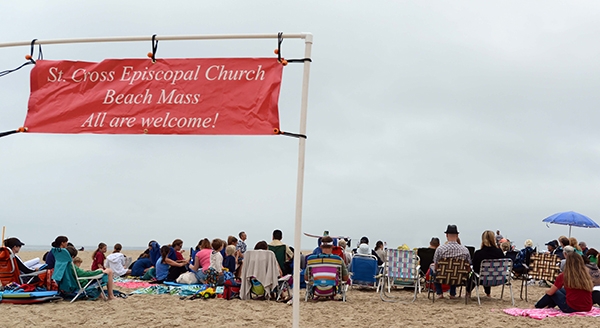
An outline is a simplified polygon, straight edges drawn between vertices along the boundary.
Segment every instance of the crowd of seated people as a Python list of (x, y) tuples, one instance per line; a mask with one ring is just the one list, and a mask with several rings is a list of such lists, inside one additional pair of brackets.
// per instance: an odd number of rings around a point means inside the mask
[[(177, 281), (178, 277), (185, 273), (193, 273), (199, 283), (223, 284), (225, 280), (239, 278), (244, 260), (247, 236), (245, 232), (239, 232), (238, 237), (230, 236), (225, 240), (218, 238), (211, 240), (204, 237), (190, 253), (190, 258), (185, 258), (182, 239), (177, 239), (167, 245), (160, 246), (155, 240), (150, 241), (147, 247), (131, 265), (121, 252), (122, 248), (121, 244), (115, 244), (113, 252), (106, 257), (107, 247), (106, 243), (99, 243), (97, 248), (92, 254), (92, 263), (90, 272), (102, 272), (109, 276), (132, 276), (156, 282)], [(575, 300), (591, 298), (594, 303), (600, 304), (600, 292), (591, 290), (595, 286), (600, 286), (600, 271), (597, 264), (598, 251), (573, 237), (562, 236), (546, 243), (548, 253), (556, 255), (561, 261), (561, 273), (548, 290), (545, 296), (536, 303), (536, 307), (550, 307), (557, 306), (565, 312), (588, 309), (590, 301), (580, 302)], [(447, 241), (442, 245), (436, 236), (431, 239), (429, 247), (435, 251), (431, 271), (434, 276), (437, 264), (441, 258), (454, 257), (465, 259), (471, 263), (473, 271), (478, 273), (482, 260), (508, 257), (507, 252), (513, 251), (513, 270), (515, 274), (526, 274), (528, 260), (535, 252), (533, 241), (527, 238), (522, 249), (515, 249), (512, 243), (497, 232), (487, 230), (482, 233), (480, 249), (470, 253), (465, 246), (461, 245), (457, 226), (449, 225), (445, 232)], [(357, 246), (350, 252), (347, 240), (324, 236), (317, 241), (319, 245), (313, 252), (313, 257), (322, 254), (340, 257), (347, 272), (352, 262), (352, 257), (358, 255), (369, 255), (377, 259), (378, 265), (382, 266), (386, 260), (386, 250), (382, 241), (376, 241), (374, 250), (369, 247), (369, 239), (364, 235)], [(256, 243), (254, 250), (281, 250), (282, 262), (278, 270), (279, 276), (289, 274), (293, 265), (293, 248), (282, 242), (282, 231), (274, 230), (271, 242), (261, 241)], [(18, 238), (12, 237), (4, 241), (5, 246), (11, 250), (18, 260), (19, 271), (24, 274), (35, 272), (41, 266), (29, 266), (19, 258), (18, 254), (24, 244)], [(54, 248), (62, 248), (71, 251), (75, 249), (66, 236), (59, 236), (50, 244)], [(56, 262), (51, 251), (44, 254), (44, 269), (52, 270)], [(441, 286), (435, 285), (437, 297), (444, 298)], [(475, 282), (470, 280), (467, 286), (467, 296), (474, 287)], [(456, 297), (455, 286), (450, 286), (450, 298)], [(485, 286), (485, 294), (490, 298), (492, 289)], [(81, 271), (82, 275), (89, 274)]]

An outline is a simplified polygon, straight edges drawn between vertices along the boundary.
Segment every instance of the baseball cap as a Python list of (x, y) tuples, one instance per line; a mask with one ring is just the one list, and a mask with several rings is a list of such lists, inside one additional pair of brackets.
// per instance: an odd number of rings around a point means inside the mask
[(25, 244), (15, 237), (12, 237), (5, 240), (4, 241), (4, 245), (9, 248), (11, 248), (17, 246), (21, 246), (25, 245)]

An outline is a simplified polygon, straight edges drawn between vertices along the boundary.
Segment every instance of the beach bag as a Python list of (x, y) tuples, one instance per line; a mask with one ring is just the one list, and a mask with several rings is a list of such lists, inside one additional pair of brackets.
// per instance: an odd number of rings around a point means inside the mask
[[(431, 268), (429, 271), (428, 269), (425, 277), (426, 285), (426, 290), (428, 290), (435, 291), (435, 287), (434, 283), (431, 283), (431, 274), (430, 276)], [(450, 285), (444, 284), (442, 284), (442, 290), (443, 292), (447, 292), (450, 288)]]
[(241, 282), (236, 280), (226, 280), (224, 284), (224, 287), (223, 298), (227, 300), (230, 300), (234, 298), (239, 298)]
[(193, 272), (186, 272), (182, 274), (176, 279), (177, 284), (178, 283), (183, 284), (187, 284), (189, 285), (198, 283), (198, 280), (196, 276)]

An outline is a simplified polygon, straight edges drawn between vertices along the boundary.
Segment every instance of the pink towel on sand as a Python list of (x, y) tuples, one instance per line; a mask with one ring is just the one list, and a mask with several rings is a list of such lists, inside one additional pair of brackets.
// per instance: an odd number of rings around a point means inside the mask
[(530, 317), (534, 319), (541, 320), (548, 317), (569, 316), (589, 316), (596, 317), (600, 316), (600, 308), (593, 307), (591, 311), (587, 312), (583, 312), (565, 313), (557, 309), (553, 308), (533, 309), (526, 309), (514, 308), (504, 309), (503, 311), (509, 315)]
[(115, 286), (116, 285), (120, 287), (131, 289), (146, 288), (151, 286), (154, 285), (146, 282), (137, 282), (131, 281), (129, 282), (115, 282)]

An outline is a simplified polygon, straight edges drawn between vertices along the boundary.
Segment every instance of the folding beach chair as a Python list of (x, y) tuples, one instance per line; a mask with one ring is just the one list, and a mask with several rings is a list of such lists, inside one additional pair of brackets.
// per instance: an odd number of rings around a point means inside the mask
[(342, 266), (343, 260), (338, 256), (324, 256), (322, 254), (315, 256), (311, 256), (307, 259), (306, 276), (307, 274), (305, 300), (308, 301), (309, 299), (324, 298), (334, 299), (336, 294), (341, 294), (342, 298), (342, 301), (346, 301), (346, 286), (342, 279)]
[(529, 271), (523, 275), (520, 296), (522, 300), (524, 286), (525, 292), (525, 300), (528, 301), (527, 294), (527, 289), (528, 281), (532, 279), (537, 280), (544, 280), (553, 283), (560, 272), (560, 259), (555, 255), (547, 253), (534, 254), (531, 255), (530, 262)]
[(19, 282), (19, 272), (16, 261), (12, 252), (9, 248), (5, 247), (0, 247), (0, 283), (3, 285), (7, 285), (13, 282)]
[(416, 300), (417, 292), (420, 292), (420, 271), (419, 258), (414, 250), (409, 250), (387, 249), (387, 260), (384, 264), (384, 271), (380, 281), (380, 298), (384, 301), (392, 302), (397, 300), (397, 298), (390, 295), (391, 290), (390, 286), (412, 287), (414, 290), (413, 302)]
[(71, 301), (72, 303), (82, 295), (88, 296), (88, 292), (99, 288), (99, 294), (103, 299), (107, 300), (107, 295), (104, 293), (102, 280), (104, 276), (103, 273), (95, 276), (87, 277), (78, 277), (70, 254), (65, 248), (52, 248), (51, 252), (54, 256), (56, 261), (52, 278), (57, 282), (59, 290), (63, 295), (70, 295), (75, 294)]
[(480, 273), (476, 275), (476, 292), (479, 305), (481, 304), (479, 293), (479, 286), (502, 286), (501, 296), (500, 298), (502, 299), (505, 284), (509, 286), (512, 304), (514, 307), (514, 298), (512, 288), (511, 280), (512, 260), (505, 258), (503, 259), (484, 260), (481, 262)]
[(468, 249), (470, 256), (470, 258), (473, 259), (475, 251), (475, 247), (473, 246), (464, 246)]
[(357, 254), (352, 258), (351, 265), (350, 275), (351, 279), (351, 287), (370, 287), (375, 288), (377, 284), (378, 266), (378, 262), (376, 257), (372, 255), (363, 255)]
[(15, 256), (10, 248), (4, 247), (0, 247), (0, 282), (3, 286), (13, 282), (21, 284), (31, 284), (35, 278), (39, 278), (37, 285), (41, 286), (44, 284), (47, 270), (42, 270), (27, 274), (21, 274), (18, 265), (19, 259)]
[(286, 245), (280, 245), (276, 246), (268, 245), (268, 250), (272, 251), (275, 255), (277, 262), (278, 263), (283, 275), (290, 274), (289, 270), (286, 265)]
[(435, 253), (435, 249), (431, 248), (419, 248), (417, 251), (417, 256), (418, 256), (420, 260), (419, 265), (420, 263), (420, 272), (423, 277), (425, 276), (430, 267), (433, 262), (434, 255)]
[(291, 297), (291, 285), (290, 281), (294, 281), (292, 279), (292, 274), (288, 274), (278, 279), (278, 285), (276, 291), (276, 301), (282, 300), (282, 296), (286, 293), (287, 293), (287, 297), (283, 300), (292, 298)]
[[(431, 276), (431, 282), (432, 284), (436, 282), (443, 284), (462, 286), (465, 286), (468, 279), (472, 271), (471, 267), (468, 261), (466, 260), (454, 258), (443, 258), (438, 261), (436, 274)], [(428, 299), (432, 292), (435, 294), (434, 291), (428, 290)], [(465, 297), (465, 305), (468, 301), (468, 297)], [(435, 303), (435, 295), (431, 298)]]
[[(251, 299), (255, 299), (258, 294), (270, 300), (272, 295), (277, 289), (279, 285), (279, 280), (278, 276), (279, 268), (275, 255), (272, 251), (264, 250), (247, 250), (244, 257), (241, 275), (240, 297), (242, 300)], [(258, 282), (264, 290), (264, 292), (260, 290), (260, 287), (256, 287), (254, 281)]]

